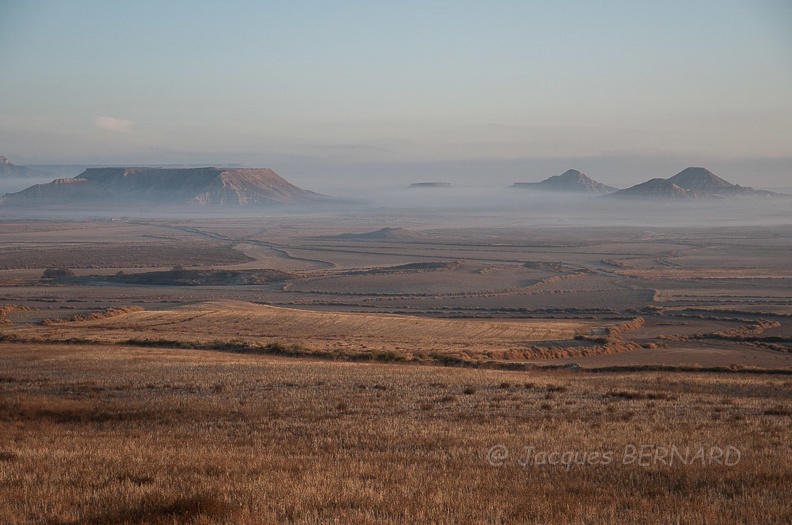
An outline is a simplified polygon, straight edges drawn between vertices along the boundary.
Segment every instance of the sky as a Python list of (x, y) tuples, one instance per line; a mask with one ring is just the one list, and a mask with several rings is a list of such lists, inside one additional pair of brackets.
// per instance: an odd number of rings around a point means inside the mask
[(239, 164), (273, 168), (286, 177), (330, 186), (344, 182), (344, 175), (373, 179), (432, 178), (454, 182), (540, 180), (573, 166), (609, 184), (637, 183), (655, 176), (669, 177), (688, 165), (704, 165), (736, 183), (765, 187), (792, 187), (792, 2), (787, 0), (543, 1), (293, 1), (0, 0), (0, 154), (19, 164)]

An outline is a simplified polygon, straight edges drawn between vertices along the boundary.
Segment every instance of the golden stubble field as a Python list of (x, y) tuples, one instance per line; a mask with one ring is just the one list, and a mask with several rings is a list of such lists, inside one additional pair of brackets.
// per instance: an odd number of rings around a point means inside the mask
[[(133, 339), (207, 343), (229, 341), (257, 343), (274, 342), (298, 345), (320, 352), (344, 352), (358, 355), (372, 351), (392, 353), (403, 358), (410, 358), (416, 354), (440, 353), (476, 359), (510, 350), (531, 353), (531, 348), (570, 342), (578, 335), (604, 335), (606, 327), (618, 324), (617, 320), (599, 321), (576, 319), (516, 319), (512, 320), (448, 319), (403, 315), (316, 311), (268, 306), (238, 301), (212, 301), (187, 305), (178, 308), (128, 312), (122, 308), (96, 314), (85, 320), (63, 319), (45, 324), (8, 325), (3, 331), (23, 337), (50, 340), (88, 339), (99, 342), (117, 343)], [(575, 355), (571, 348), (568, 355)]]
[(392, 364), (368, 364), (112, 345), (3, 344), (0, 348), (0, 523), (104, 523), (789, 523), (792, 518), (792, 466), (790, 445), (792, 377), (782, 374), (730, 373), (536, 371), (516, 372)]

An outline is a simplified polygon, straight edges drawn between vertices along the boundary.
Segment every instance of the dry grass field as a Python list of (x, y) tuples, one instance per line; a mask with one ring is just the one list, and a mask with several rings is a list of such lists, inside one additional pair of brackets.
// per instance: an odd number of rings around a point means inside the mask
[(0, 522), (61, 524), (182, 523), (688, 523), (789, 523), (792, 518), (792, 458), (789, 437), (792, 430), (792, 376), (774, 374), (544, 371), (514, 372), (405, 365), (345, 363), (186, 350), (108, 346), (2, 344), (0, 352)]
[[(369, 217), (308, 215), (259, 218), (0, 222), (0, 524), (488, 523), (633, 524), (792, 523), (792, 427), (792, 236), (786, 227), (638, 228), (527, 227), (517, 218), (382, 214)], [(148, 284), (144, 278), (108, 278), (170, 269), (194, 275), (231, 271), (264, 272), (274, 280), (217, 284)], [(43, 279), (44, 269), (67, 266), (76, 278)]]
[(461, 355), (474, 360), (503, 349), (530, 352), (531, 348), (551, 345), (558, 341), (573, 340), (575, 336), (603, 334), (606, 327), (616, 325), (616, 321), (598, 322), (575, 319), (546, 320), (528, 319), (506, 320), (448, 319), (369, 313), (318, 312), (227, 301), (217, 301), (195, 304), (167, 310), (127, 312), (120, 310), (111, 310), (111, 316), (39, 325), (12, 326), (7, 330), (19, 337), (52, 340), (80, 339), (116, 343), (138, 338), (189, 343), (205, 343), (220, 341), (260, 343), (277, 342), (300, 345), (322, 352), (341, 351), (359, 353), (374, 350), (381, 352), (395, 352), (405, 357), (422, 352)]

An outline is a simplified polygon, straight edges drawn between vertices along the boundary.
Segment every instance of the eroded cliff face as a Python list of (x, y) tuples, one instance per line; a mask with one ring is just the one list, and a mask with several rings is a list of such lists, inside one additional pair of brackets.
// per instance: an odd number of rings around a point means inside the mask
[(297, 203), (310, 200), (318, 195), (312, 192), (304, 190), (293, 185), (269, 169), (243, 170), (224, 170), (218, 177), (211, 180), (204, 191), (194, 196), (191, 200), (202, 205), (220, 205), (247, 206), (264, 205), (270, 203)]

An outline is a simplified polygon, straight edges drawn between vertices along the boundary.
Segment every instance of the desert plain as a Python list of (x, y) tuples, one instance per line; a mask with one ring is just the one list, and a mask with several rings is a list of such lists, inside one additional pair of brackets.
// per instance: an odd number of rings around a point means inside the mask
[(397, 211), (368, 211), (158, 217), (144, 214), (61, 219), (3, 216), (0, 226), (0, 522), (11, 523), (786, 523), (792, 520), (790, 440), (792, 416), (792, 230), (784, 223), (725, 221), (714, 224), (537, 221), (521, 214)]

